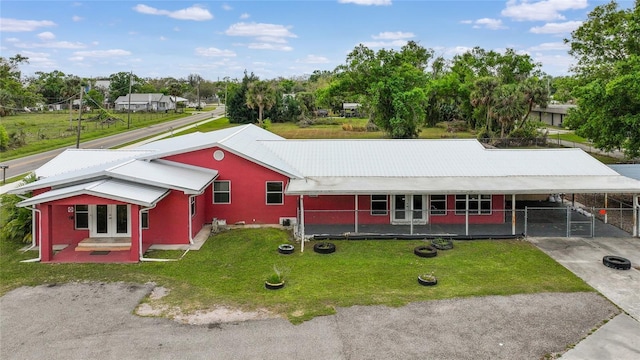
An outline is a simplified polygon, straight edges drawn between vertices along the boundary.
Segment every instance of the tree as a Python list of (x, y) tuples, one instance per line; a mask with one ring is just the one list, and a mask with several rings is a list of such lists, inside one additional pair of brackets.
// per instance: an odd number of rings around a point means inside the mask
[(571, 39), (564, 39), (571, 47), (570, 54), (578, 60), (573, 70), (576, 74), (577, 85), (573, 93), (577, 98), (578, 109), (570, 112), (564, 123), (576, 129), (576, 133), (593, 141), (595, 146), (605, 150), (622, 149), (628, 157), (638, 157), (640, 153), (640, 0), (636, 0), (634, 8), (628, 9), (619, 9), (615, 1), (596, 7), (589, 15), (587, 20), (571, 34)]
[(28, 58), (18, 54), (8, 59), (0, 56), (0, 116), (5, 116), (11, 114), (17, 109), (21, 109), (27, 106), (31, 106), (42, 100), (41, 97), (29, 89), (24, 87), (21, 77), (21, 72), (18, 66), (23, 63), (28, 63)]
[(519, 90), (518, 86), (514, 84), (508, 84), (498, 87), (493, 95), (494, 99), (492, 114), (497, 121), (501, 128), (500, 138), (504, 138), (506, 132), (510, 131), (516, 122), (521, 119), (521, 118), (526, 111), (524, 106), (527, 102), (523, 95)]
[(536, 78), (529, 78), (523, 82), (517, 92), (522, 92), (527, 108), (526, 112), (520, 121), (520, 125), (517, 127), (522, 127), (526, 122), (534, 106), (546, 107), (549, 100), (549, 96), (547, 88)]
[(86, 94), (82, 102), (93, 108), (102, 108), (104, 100), (104, 95), (99, 91), (95, 89), (90, 89)]
[(188, 82), (191, 87), (197, 90), (197, 110), (201, 109), (200, 102), (200, 83), (201, 83), (203, 79), (202, 78), (199, 74), (190, 74), (188, 77)]
[(493, 116), (492, 107), (495, 100), (495, 92), (499, 85), (498, 81), (495, 77), (488, 76), (477, 79), (474, 83), (474, 89), (470, 96), (471, 104), (476, 108), (482, 109), (485, 116), (485, 128), (487, 133), (491, 133), (492, 129), (491, 120)]
[[(32, 238), (32, 212), (26, 208), (16, 206), (22, 199), (16, 195), (2, 194), (0, 197), (0, 203), (2, 203), (2, 207), (0, 207), (0, 238), (3, 240), (21, 242), (31, 242)], [(35, 176), (29, 175), (23, 179), (23, 183), (29, 183), (36, 180)]]
[(118, 72), (120, 73), (111, 74), (109, 77), (110, 82), (109, 89), (109, 101), (114, 102), (118, 97), (128, 95), (131, 86), (131, 93), (139, 93), (144, 80), (136, 75), (129, 72)]
[(269, 109), (276, 103), (276, 95), (274, 85), (270, 82), (257, 80), (249, 83), (246, 95), (246, 105), (250, 108), (258, 108), (258, 122), (261, 127), (263, 124), (263, 114), (265, 109)]
[(241, 83), (232, 82), (228, 82), (228, 87), (227, 91), (228, 95), (228, 103), (225, 98), (225, 105), (227, 109), (228, 118), (231, 123), (253, 123), (258, 117), (257, 111), (251, 108), (246, 105), (246, 95), (248, 88), (248, 84), (251, 82), (260, 80), (252, 72), (249, 76), (245, 70), (244, 76)]

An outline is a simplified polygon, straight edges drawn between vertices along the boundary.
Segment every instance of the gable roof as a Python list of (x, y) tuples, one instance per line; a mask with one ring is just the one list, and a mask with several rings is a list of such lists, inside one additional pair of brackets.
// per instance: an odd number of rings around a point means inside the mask
[(133, 104), (147, 104), (153, 102), (164, 102), (168, 103), (173, 101), (171, 98), (161, 93), (137, 93), (133, 94), (130, 94), (131, 98), (129, 100), (129, 94), (120, 96), (115, 100), (114, 104), (128, 104), (129, 102)]

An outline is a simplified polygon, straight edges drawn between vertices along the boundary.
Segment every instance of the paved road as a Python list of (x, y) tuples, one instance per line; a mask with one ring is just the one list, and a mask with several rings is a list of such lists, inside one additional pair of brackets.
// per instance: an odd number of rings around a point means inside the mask
[[(148, 127), (114, 135), (81, 143), (80, 147), (86, 149), (111, 148), (125, 144), (146, 137), (166, 132), (197, 122), (213, 117), (222, 115), (225, 107), (221, 106), (210, 112), (205, 112), (168, 122), (153, 125)], [(30, 172), (38, 168), (66, 149), (71, 148), (75, 148), (75, 145), (66, 147), (16, 159), (2, 162), (10, 167), (6, 171), (6, 179)]]

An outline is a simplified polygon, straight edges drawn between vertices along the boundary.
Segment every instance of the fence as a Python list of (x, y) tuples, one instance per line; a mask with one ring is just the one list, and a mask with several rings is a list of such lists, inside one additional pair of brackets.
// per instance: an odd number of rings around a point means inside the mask
[[(523, 236), (544, 237), (630, 237), (632, 232), (633, 209), (629, 208), (590, 208), (574, 207), (563, 204), (554, 204), (542, 203), (549, 206), (528, 207), (502, 210), (478, 209), (467, 214), (463, 210), (411, 211), (400, 210), (382, 211), (377, 215), (368, 210), (304, 210), (304, 228), (299, 226), (302, 218), (298, 217), (297, 231), (299, 236), (304, 229), (305, 236), (312, 236), (316, 238), (328, 237), (361, 238), (428, 238), (441, 237), (464, 238), (490, 238)], [(413, 213), (413, 222), (409, 220)]]

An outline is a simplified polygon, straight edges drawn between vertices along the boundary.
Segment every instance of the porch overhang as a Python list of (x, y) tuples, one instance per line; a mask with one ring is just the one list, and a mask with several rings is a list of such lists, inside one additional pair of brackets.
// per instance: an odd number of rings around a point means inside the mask
[(581, 176), (511, 176), (489, 177), (465, 177), (461, 176), (453, 177), (309, 177), (302, 179), (291, 179), (285, 192), (288, 195), (359, 195), (412, 194), (541, 194), (564, 193), (640, 193), (640, 181), (623, 176), (615, 175)]
[(145, 207), (152, 207), (169, 194), (170, 189), (162, 188), (110, 179), (106, 180), (94, 181), (86, 183), (55, 189), (24, 200), (16, 205), (20, 207), (25, 207), (39, 204), (68, 198), (80, 195), (90, 195), (131, 204), (135, 204)]

